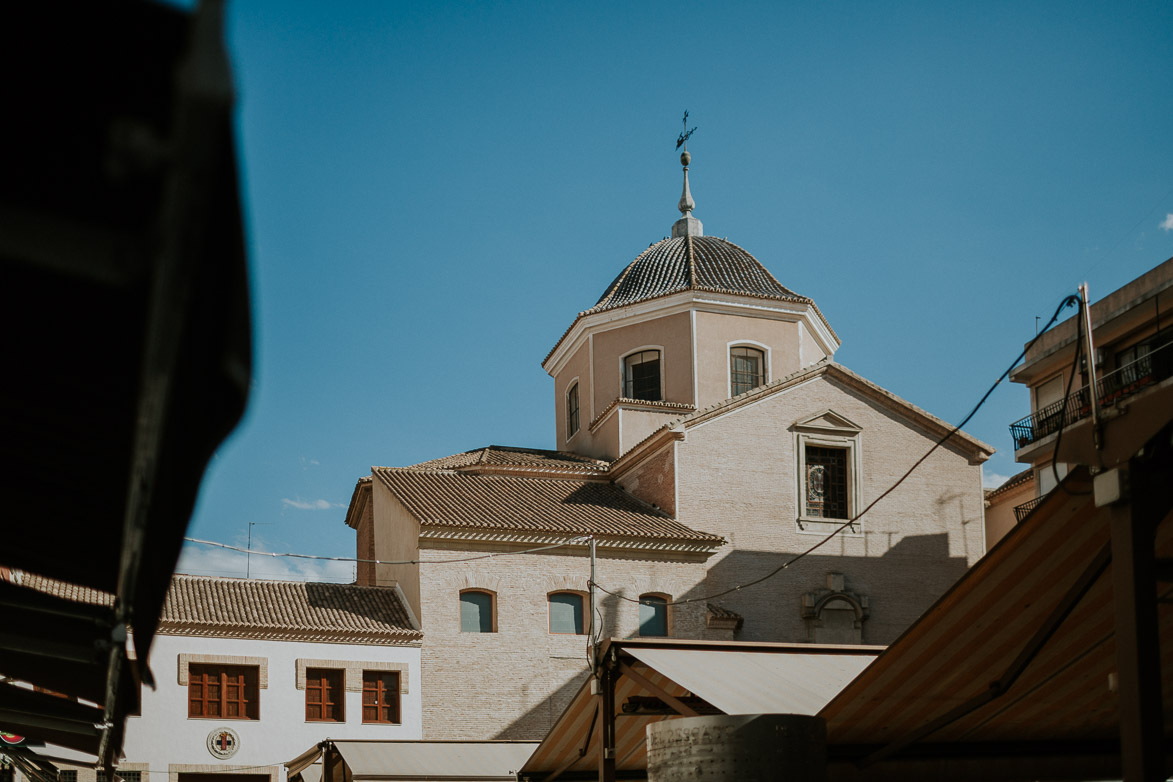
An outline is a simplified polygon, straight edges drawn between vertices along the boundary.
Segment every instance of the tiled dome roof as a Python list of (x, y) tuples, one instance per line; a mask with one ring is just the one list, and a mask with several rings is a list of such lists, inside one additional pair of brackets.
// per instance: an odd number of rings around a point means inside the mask
[(652, 245), (625, 268), (609, 286), (594, 306), (584, 314), (615, 308), (686, 290), (699, 290), (792, 301), (811, 304), (812, 300), (799, 295), (780, 284), (760, 262), (744, 249), (726, 240), (715, 237), (690, 235), (665, 239)]

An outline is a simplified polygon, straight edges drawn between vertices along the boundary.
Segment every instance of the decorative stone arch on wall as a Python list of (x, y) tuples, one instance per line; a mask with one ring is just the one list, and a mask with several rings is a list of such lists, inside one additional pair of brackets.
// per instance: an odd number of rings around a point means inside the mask
[(846, 590), (844, 575), (830, 572), (827, 576), (827, 587), (822, 590), (804, 594), (802, 600), (802, 615), (807, 626), (809, 642), (823, 644), (850, 645), (863, 643), (863, 624), (869, 616), (868, 597)]
[(458, 591), (462, 592), (471, 590), (478, 591), (484, 591), (499, 594), (501, 590), (500, 587), (501, 578), (495, 575), (464, 573), (458, 584)]
[(554, 592), (573, 592), (586, 594), (588, 590), (588, 585), (582, 577), (566, 574), (559, 574), (555, 575), (549, 575), (545, 580), (545, 590), (547, 594)]

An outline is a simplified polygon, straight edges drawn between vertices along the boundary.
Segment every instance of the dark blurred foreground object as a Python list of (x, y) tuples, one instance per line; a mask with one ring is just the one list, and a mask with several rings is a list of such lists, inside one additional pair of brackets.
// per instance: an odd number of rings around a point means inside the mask
[[(0, 125), (0, 310), (5, 380), (0, 381), (4, 538), (0, 548), (0, 676), (96, 703), (95, 707), (0, 681), (0, 729), (94, 754), (108, 768), (120, 755), (126, 715), (138, 709), (140, 685), (152, 683), (145, 663), (207, 461), (244, 412), (251, 371), (248, 291), (233, 140), (231, 70), (224, 50), (221, 2), (207, 2), (195, 13), (147, 2), (43, 2), (11, 4), (0, 13), (3, 121)], [(79, 585), (75, 601), (47, 595), (21, 586), (20, 570)], [(34, 778), (52, 773), (51, 765), (22, 755), (13, 754)]]

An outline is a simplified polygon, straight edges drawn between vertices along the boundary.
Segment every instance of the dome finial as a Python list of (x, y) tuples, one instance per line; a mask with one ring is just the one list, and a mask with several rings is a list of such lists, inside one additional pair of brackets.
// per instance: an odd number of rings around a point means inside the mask
[(688, 173), (691, 156), (687, 148), (687, 141), (695, 131), (696, 127), (688, 129), (688, 111), (686, 110), (683, 117), (684, 130), (679, 134), (676, 145), (676, 149), (684, 148), (680, 158), (683, 169), (683, 188), (681, 197), (678, 203), (678, 208), (683, 217), (673, 224), (672, 233), (673, 238), (684, 236), (703, 236), (703, 228), (701, 222), (692, 216), (692, 211), (695, 207), (695, 203), (691, 195), (688, 177)]

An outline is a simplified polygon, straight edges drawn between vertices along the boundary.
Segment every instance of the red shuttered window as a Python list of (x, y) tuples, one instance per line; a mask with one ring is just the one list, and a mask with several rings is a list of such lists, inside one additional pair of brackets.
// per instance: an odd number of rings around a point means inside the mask
[(258, 690), (259, 672), (256, 666), (190, 664), (189, 669), (188, 716), (194, 718), (215, 718), (252, 720), (259, 719), (259, 705)]
[(363, 671), (363, 695), (362, 723), (400, 724), (400, 681), (398, 672)]
[(327, 721), (340, 722), (344, 721), (343, 706), (344, 701), (343, 670), (308, 668), (306, 672), (305, 692), (306, 696), (306, 712), (305, 717), (307, 721)]

